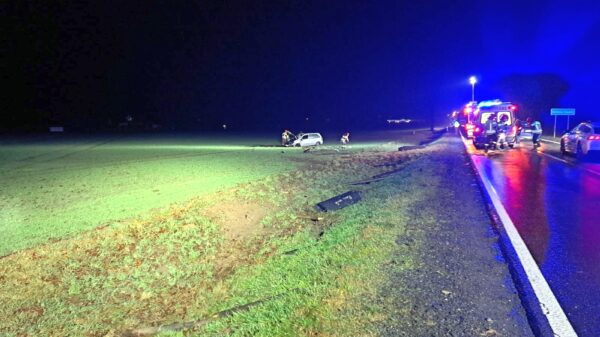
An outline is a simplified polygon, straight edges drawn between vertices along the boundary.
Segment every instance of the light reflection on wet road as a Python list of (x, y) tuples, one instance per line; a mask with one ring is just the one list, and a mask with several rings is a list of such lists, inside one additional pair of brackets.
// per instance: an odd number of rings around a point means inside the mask
[[(600, 163), (577, 163), (573, 158), (562, 158), (556, 147), (546, 143), (538, 153), (528, 144), (518, 149), (492, 152), (487, 156), (471, 147), (469, 149), (476, 164), (493, 185), (515, 225), (576, 331), (581, 336), (600, 336)], [(545, 152), (562, 160), (557, 160), (543, 154)]]

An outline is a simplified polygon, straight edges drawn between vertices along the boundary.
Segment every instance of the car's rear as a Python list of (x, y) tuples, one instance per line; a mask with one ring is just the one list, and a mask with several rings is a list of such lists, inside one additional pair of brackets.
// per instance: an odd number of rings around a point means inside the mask
[(492, 111), (487, 111), (479, 109), (476, 113), (476, 117), (473, 130), (473, 143), (476, 148), (480, 149), (484, 148), (487, 141), (487, 136), (485, 130), (485, 124), (489, 118), (494, 112)]
[(600, 123), (592, 123), (592, 132), (586, 135), (584, 140), (582, 143), (584, 153), (591, 154), (600, 154)]
[(311, 133), (310, 135), (309, 133), (310, 144), (314, 146), (318, 146), (323, 144), (323, 139), (320, 133)]

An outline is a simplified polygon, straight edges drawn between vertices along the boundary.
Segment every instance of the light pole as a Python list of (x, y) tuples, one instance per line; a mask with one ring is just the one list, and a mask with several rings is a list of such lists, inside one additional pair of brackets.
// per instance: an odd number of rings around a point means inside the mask
[(471, 76), (469, 79), (469, 82), (472, 86), (472, 100), (470, 101), (475, 101), (474, 98), (474, 89), (475, 85), (477, 82), (477, 80), (475, 76)]

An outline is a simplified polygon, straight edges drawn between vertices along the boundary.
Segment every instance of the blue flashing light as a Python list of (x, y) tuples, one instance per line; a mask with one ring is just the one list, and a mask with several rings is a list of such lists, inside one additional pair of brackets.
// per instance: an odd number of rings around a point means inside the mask
[(498, 99), (494, 100), (482, 101), (476, 106), (479, 108), (484, 107), (488, 107), (497, 106), (503, 104), (503, 102)]

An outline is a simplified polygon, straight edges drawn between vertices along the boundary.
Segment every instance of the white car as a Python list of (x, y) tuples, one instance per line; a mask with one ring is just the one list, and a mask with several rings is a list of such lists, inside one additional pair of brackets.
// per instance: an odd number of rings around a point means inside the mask
[(570, 131), (564, 134), (561, 138), (560, 145), (560, 149), (563, 154), (570, 153), (574, 154), (578, 157), (582, 157), (591, 153), (592, 152), (600, 153), (600, 123), (591, 123), (585, 122), (578, 125)]
[(297, 136), (299, 137), (294, 141), (292, 145), (297, 147), (318, 146), (323, 144), (323, 139), (320, 133), (304, 133)]

